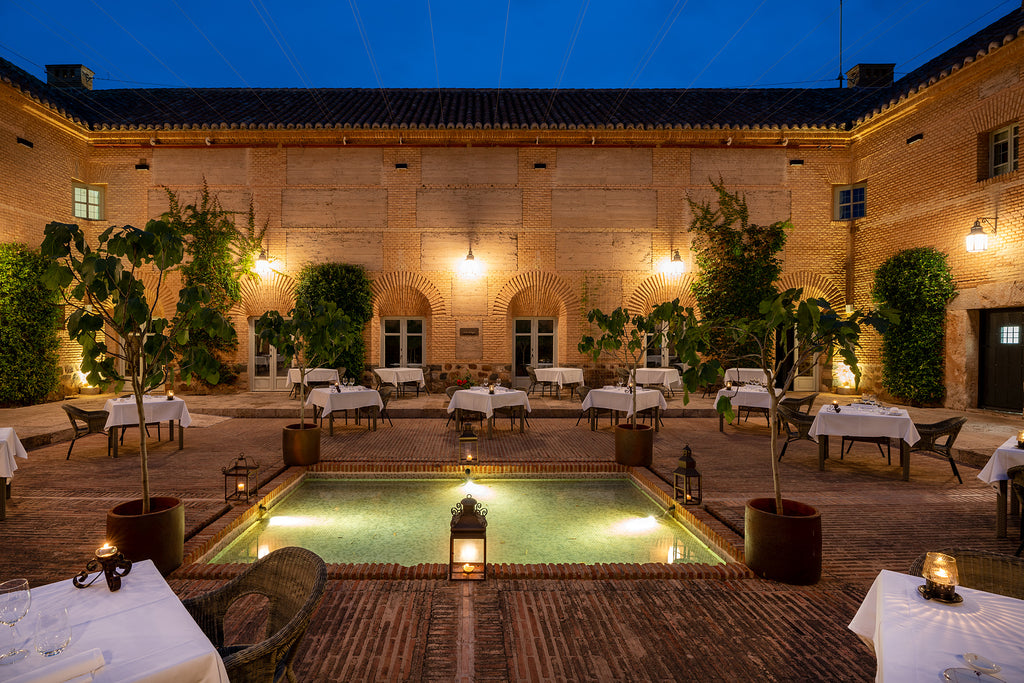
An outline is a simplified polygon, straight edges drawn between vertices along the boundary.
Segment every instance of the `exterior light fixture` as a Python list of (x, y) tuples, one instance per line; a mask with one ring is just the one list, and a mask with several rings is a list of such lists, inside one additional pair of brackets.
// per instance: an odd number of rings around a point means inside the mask
[(922, 570), (922, 575), (926, 581), (925, 585), (918, 587), (919, 593), (927, 599), (950, 604), (956, 604), (962, 602), (963, 598), (955, 592), (958, 581), (958, 573), (955, 557), (937, 552), (928, 552)]
[(997, 217), (988, 218), (984, 217), (979, 217), (975, 222), (966, 238), (966, 251), (969, 253), (975, 253), (985, 251), (988, 245), (988, 235), (985, 231), (981, 223), (984, 222), (992, 227), (992, 234), (997, 234)]
[(683, 273), (685, 269), (685, 265), (677, 248), (673, 252), (670, 263), (670, 270), (672, 274), (679, 275)]
[(261, 247), (260, 252), (255, 262), (255, 269), (258, 274), (262, 276), (270, 275), (271, 267), (267, 251)]
[(224, 476), (224, 496), (225, 502), (233, 499), (248, 502), (250, 497), (256, 495), (258, 488), (258, 464), (249, 464), (243, 453), (230, 466), (221, 469)]
[(450, 527), (451, 531), (450, 540), (449, 580), (486, 580), (486, 542), (487, 510), (471, 496), (467, 496), (451, 510), (452, 516)]
[(463, 424), (463, 430), (459, 437), (457, 446), (458, 464), (471, 466), (479, 463), (478, 442), (478, 437), (474, 431), (471, 422), (465, 421)]
[(476, 260), (472, 250), (472, 244), (470, 244), (468, 252), (465, 258), (458, 264), (458, 270), (463, 277), (474, 278), (480, 274), (481, 268), (480, 263)]
[(685, 505), (697, 505), (701, 503), (702, 497), (701, 475), (697, 468), (690, 448), (687, 444), (683, 449), (683, 456), (679, 459), (677, 468), (673, 471), (673, 489), (674, 499), (681, 502)]

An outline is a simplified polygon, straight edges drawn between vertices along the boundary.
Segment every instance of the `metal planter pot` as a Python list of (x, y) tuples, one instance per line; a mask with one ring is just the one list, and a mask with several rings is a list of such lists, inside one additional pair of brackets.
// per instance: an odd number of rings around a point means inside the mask
[(756, 498), (748, 501), (745, 508), (744, 545), (746, 565), (757, 575), (764, 578), (794, 585), (807, 585), (816, 583), (821, 578), (822, 562), (822, 548), (821, 515), (815, 508), (800, 502), (783, 499), (784, 515), (775, 514), (775, 498)]
[(654, 430), (652, 426), (641, 424), (634, 425), (628, 424), (615, 425), (615, 462), (629, 466), (648, 467), (652, 464), (653, 454)]
[(285, 426), (283, 430), (282, 447), (284, 465), (289, 466), (303, 466), (314, 465), (320, 461), (321, 428), (314, 424), (308, 423), (304, 425), (293, 424)]

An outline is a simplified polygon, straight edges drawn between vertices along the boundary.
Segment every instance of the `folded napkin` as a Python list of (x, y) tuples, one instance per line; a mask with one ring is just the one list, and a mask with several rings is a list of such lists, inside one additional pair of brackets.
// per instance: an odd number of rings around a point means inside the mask
[(93, 674), (106, 664), (101, 650), (97, 648), (92, 649), (72, 656), (66, 655), (57, 655), (53, 661), (46, 664), (33, 671), (13, 679), (9, 679), (8, 683), (54, 683), (87, 683), (93, 681)]

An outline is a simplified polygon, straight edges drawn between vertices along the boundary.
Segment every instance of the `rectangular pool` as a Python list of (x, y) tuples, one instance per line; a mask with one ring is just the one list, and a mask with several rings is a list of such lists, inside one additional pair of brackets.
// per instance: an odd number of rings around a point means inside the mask
[(243, 563), (252, 561), (280, 547), (295, 545), (315, 551), (328, 563), (393, 563), (405, 566), (447, 562), (452, 508), (469, 493), (487, 509), (487, 559), (489, 563), (528, 564), (567, 563), (680, 563), (721, 564), (725, 561), (629, 479), (483, 479), (479, 482), (447, 479), (334, 479), (308, 478), (213, 557), (212, 563)]

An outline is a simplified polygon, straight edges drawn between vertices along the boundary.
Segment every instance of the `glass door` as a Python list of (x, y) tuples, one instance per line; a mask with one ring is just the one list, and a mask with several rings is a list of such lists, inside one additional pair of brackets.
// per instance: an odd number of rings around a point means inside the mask
[(381, 367), (421, 367), (424, 361), (423, 357), (424, 339), (424, 318), (384, 318), (382, 324)]
[(249, 322), (249, 343), (250, 353), (249, 364), (251, 380), (250, 386), (252, 391), (288, 391), (287, 378), (288, 368), (278, 355), (276, 348), (256, 336), (254, 328), (254, 322), (253, 318)]
[(514, 382), (516, 386), (529, 386), (529, 377), (525, 365), (537, 367), (551, 367), (557, 364), (556, 350), (557, 346), (557, 329), (556, 320), (552, 318), (515, 318), (514, 323)]

